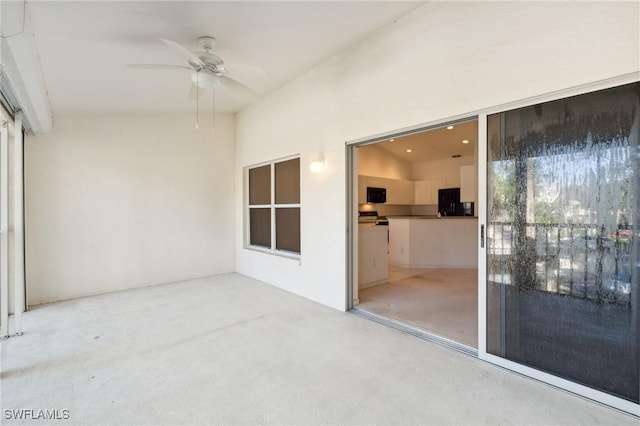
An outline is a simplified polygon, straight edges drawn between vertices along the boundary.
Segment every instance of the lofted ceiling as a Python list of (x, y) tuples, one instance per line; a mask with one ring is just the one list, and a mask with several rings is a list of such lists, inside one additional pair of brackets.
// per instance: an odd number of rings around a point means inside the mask
[[(223, 59), (237, 79), (262, 96), (274, 90), (420, 6), (423, 2), (409, 1), (229, 1), (30, 1), (27, 8), (29, 24), (34, 34), (51, 107), (54, 112), (189, 112), (195, 110), (195, 100), (187, 98), (191, 83), (189, 71), (181, 69), (165, 70), (143, 70), (126, 68), (127, 63), (187, 65), (185, 56), (161, 42), (160, 38), (172, 40), (192, 50), (200, 50), (197, 41), (200, 36), (216, 37), (214, 53)], [(251, 101), (221, 86), (215, 93), (215, 111), (237, 112)], [(208, 89), (200, 100), (200, 110), (212, 110), (213, 98)]]
[[(444, 127), (410, 135), (379, 143), (375, 145), (411, 163), (438, 160), (459, 156), (465, 157), (474, 155), (478, 133), (477, 120), (475, 120), (453, 125), (451, 129)], [(465, 139), (469, 143), (462, 143)]]

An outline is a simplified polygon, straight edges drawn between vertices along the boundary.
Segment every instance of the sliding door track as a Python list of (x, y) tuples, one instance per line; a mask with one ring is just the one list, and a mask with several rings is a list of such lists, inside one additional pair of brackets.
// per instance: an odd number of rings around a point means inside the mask
[(432, 342), (472, 357), (477, 358), (478, 356), (478, 350), (469, 346), (444, 338), (415, 327), (406, 324), (359, 308), (355, 307), (348, 312), (361, 317), (367, 319), (392, 328), (430, 342)]

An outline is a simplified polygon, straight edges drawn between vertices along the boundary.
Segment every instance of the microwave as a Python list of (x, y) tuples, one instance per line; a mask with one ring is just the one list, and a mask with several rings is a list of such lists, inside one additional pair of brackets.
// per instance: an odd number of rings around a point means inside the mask
[(367, 197), (366, 199), (367, 203), (386, 203), (386, 188), (367, 187)]

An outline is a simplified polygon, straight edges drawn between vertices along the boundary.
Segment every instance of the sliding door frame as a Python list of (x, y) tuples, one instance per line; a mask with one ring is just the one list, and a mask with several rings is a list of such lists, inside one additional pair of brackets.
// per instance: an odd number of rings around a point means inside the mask
[(345, 306), (347, 311), (353, 308), (354, 282), (357, 282), (357, 198), (357, 147), (376, 143), (392, 138), (421, 132), (443, 126), (477, 119), (478, 123), (477, 181), (478, 185), (478, 202), (477, 206), (478, 226), (478, 355), (479, 359), (591, 400), (640, 417), (640, 405), (594, 389), (488, 353), (486, 345), (487, 327), (487, 296), (486, 267), (487, 263), (486, 240), (487, 206), (487, 116), (493, 114), (524, 107), (632, 83), (640, 82), (640, 71), (589, 83), (487, 108), (402, 129), (345, 142), (346, 154), (346, 224), (346, 297)]
[(9, 194), (9, 169), (8, 151), (9, 137), (9, 124), (7, 120), (0, 115), (0, 217), (0, 340), (9, 336), (9, 266), (8, 254), (9, 224), (8, 218), (9, 210), (8, 206)]
[(345, 147), (346, 171), (345, 175), (346, 205), (346, 286), (345, 293), (346, 297), (345, 306), (347, 311), (353, 309), (354, 294), (357, 290), (358, 274), (357, 264), (358, 260), (358, 163), (357, 148), (386, 141), (393, 138), (398, 138), (437, 129), (451, 125), (455, 125), (478, 120), (478, 113), (469, 113), (446, 118), (375, 135), (346, 142)]
[[(640, 417), (640, 404), (635, 403), (548, 373), (487, 353), (486, 341), (487, 321), (487, 291), (486, 268), (487, 262), (486, 243), (483, 247), (479, 247), (478, 256), (478, 290), (479, 295), (478, 318), (478, 357), (483, 360), (531, 378), (634, 415)], [(487, 116), (489, 115), (579, 95), (632, 83), (640, 82), (640, 72), (636, 72), (617, 77), (586, 84), (490, 108), (479, 112), (478, 133), (478, 216), (479, 234), (484, 227), (486, 238), (487, 210)]]

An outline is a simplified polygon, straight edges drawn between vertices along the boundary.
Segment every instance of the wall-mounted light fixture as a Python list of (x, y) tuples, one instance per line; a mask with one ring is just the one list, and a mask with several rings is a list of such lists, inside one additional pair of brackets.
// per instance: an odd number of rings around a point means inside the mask
[(315, 159), (311, 162), (309, 167), (311, 172), (315, 174), (321, 172), (325, 167), (325, 163), (323, 158), (319, 158)]

